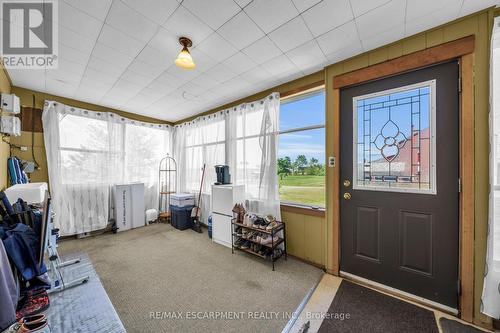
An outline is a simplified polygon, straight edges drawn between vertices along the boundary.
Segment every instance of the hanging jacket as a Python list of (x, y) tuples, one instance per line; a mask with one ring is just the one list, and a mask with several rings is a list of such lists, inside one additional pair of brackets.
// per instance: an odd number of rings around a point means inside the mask
[(38, 259), (40, 248), (39, 236), (29, 227), (19, 222), (13, 229), (8, 230), (4, 230), (2, 239), (6, 252), (13, 263), (21, 274), (24, 280), (30, 280), (38, 276), (43, 274), (47, 271), (44, 264), (38, 265)]
[(16, 312), (15, 312), (18, 300), (17, 288), (14, 279), (10, 264), (4, 249), (2, 242), (0, 242), (0, 315), (0, 331), (11, 325), (16, 320)]

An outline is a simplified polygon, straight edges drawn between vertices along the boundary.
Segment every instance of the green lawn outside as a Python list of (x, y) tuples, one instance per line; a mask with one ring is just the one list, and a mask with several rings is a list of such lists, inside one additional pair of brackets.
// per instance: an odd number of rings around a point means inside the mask
[(325, 207), (325, 176), (293, 175), (289, 176), (286, 176), (280, 179), (280, 200), (284, 202), (288, 202)]

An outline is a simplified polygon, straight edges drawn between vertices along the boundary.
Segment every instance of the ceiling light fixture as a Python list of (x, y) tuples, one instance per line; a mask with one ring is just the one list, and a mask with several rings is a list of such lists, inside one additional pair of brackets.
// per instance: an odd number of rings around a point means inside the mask
[(189, 38), (185, 37), (179, 37), (179, 42), (183, 47), (181, 51), (175, 60), (175, 63), (178, 67), (189, 70), (193, 69), (197, 66), (196, 65), (193, 61), (192, 57), (188, 49), (188, 47), (192, 47), (192, 42)]

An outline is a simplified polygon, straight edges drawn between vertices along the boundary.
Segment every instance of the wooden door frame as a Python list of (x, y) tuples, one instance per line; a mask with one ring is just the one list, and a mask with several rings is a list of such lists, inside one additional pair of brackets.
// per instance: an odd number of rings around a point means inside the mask
[(459, 274), (460, 284), (459, 307), (459, 315), (464, 321), (473, 322), (473, 291), (474, 277), (473, 254), (474, 226), (474, 115), (473, 92), (473, 64), (475, 37), (469, 36), (463, 38), (419, 51), (381, 63), (333, 77), (333, 153), (337, 160), (333, 172), (333, 204), (331, 208), (333, 212), (333, 238), (332, 273), (339, 276), (340, 268), (340, 148), (340, 89), (346, 87), (396, 75), (455, 59), (459, 60), (461, 89), (459, 87), (460, 101), (460, 136), (459, 163), (461, 183), (461, 190), (459, 198), (459, 221), (460, 225), (459, 240)]

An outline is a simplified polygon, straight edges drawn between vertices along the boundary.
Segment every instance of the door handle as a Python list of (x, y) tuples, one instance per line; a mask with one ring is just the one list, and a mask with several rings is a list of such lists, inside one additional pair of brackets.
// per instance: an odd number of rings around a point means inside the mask
[(346, 200), (350, 200), (351, 198), (351, 194), (347, 192), (343, 194), (343, 198)]
[(347, 178), (346, 181), (345, 179), (343, 183), (344, 187), (348, 188), (346, 187), (348, 187), (352, 184), (351, 183)]

